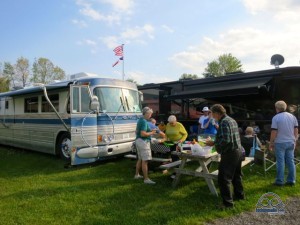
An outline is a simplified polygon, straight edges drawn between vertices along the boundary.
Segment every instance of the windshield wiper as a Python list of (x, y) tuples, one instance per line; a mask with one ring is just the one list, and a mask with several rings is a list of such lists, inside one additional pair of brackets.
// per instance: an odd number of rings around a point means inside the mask
[(125, 95), (126, 106), (127, 104), (128, 111), (130, 111), (129, 105), (128, 102), (127, 97)]

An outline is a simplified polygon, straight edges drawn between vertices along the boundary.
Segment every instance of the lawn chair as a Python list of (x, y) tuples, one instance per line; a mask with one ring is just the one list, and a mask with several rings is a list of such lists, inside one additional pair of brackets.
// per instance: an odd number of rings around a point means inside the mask
[(271, 152), (267, 150), (268, 148), (263, 149), (265, 150), (256, 150), (255, 152), (253, 164), (251, 164), (251, 166), (255, 165), (262, 166), (263, 168), (263, 174), (266, 175), (266, 172), (270, 170), (272, 167), (276, 165), (276, 162), (274, 161), (275, 157)]
[(300, 165), (300, 159), (299, 159), (295, 157), (294, 160), (295, 166), (296, 166)]

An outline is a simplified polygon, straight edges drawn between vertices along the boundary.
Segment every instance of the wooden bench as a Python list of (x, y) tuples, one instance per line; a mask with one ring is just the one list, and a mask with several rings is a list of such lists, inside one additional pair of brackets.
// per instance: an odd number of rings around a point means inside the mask
[[(160, 169), (170, 169), (174, 167), (179, 166), (181, 164), (181, 160), (179, 160), (165, 164), (159, 166)], [(189, 159), (187, 159), (187, 162), (192, 161)]]
[(181, 160), (179, 160), (165, 164), (159, 166), (160, 169), (169, 169), (180, 165), (181, 164)]
[[(160, 158), (152, 157), (152, 160), (150, 161), (161, 162), (170, 162), (171, 159)], [(127, 154), (123, 156), (126, 158), (133, 159), (137, 159), (137, 155), (131, 154)]]
[[(254, 157), (246, 157), (244, 161), (242, 161), (242, 165), (241, 166), (243, 167), (249, 164), (254, 161)], [(220, 171), (216, 170), (214, 171), (210, 173), (209, 172), (209, 177), (214, 178), (212, 179), (217, 179), (218, 175), (218, 172)]]

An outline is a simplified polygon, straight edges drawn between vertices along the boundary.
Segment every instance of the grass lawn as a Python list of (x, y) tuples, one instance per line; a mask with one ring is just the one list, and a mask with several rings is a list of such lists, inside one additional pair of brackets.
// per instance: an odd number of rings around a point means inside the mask
[(265, 177), (255, 172), (261, 168), (256, 167), (251, 171), (249, 166), (244, 167), (244, 184), (247, 200), (236, 202), (235, 209), (222, 211), (215, 208), (220, 199), (210, 194), (207, 186), (204, 180), (187, 176), (182, 177), (179, 187), (174, 190), (171, 186), (170, 174), (163, 174), (158, 171), (149, 175), (155, 181), (157, 185), (145, 185), (141, 180), (133, 180), (135, 161), (121, 158), (95, 164), (66, 169), (64, 167), (64, 162), (54, 156), (0, 146), (0, 224), (26, 224), (30, 225), (57, 224), (87, 225), (92, 224), (152, 225), (157, 224), (186, 224), (190, 225), (199, 224), (218, 218), (231, 216), (244, 211), (253, 211), (259, 198), (267, 192), (275, 192), (284, 202), (288, 196), (299, 196), (299, 184), (293, 187), (275, 187), (271, 186), (275, 176), (275, 169), (271, 170)]

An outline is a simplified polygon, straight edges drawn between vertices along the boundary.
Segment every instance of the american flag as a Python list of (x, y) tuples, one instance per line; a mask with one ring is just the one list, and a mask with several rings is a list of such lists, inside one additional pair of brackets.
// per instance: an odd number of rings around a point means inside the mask
[(113, 67), (117, 65), (120, 61), (121, 60), (123, 60), (123, 57), (120, 57), (118, 61), (117, 61), (111, 66)]
[(117, 46), (113, 51), (114, 51), (116, 56), (123, 56), (123, 45), (119, 45), (121, 46)]
[(116, 66), (119, 62), (119, 60), (115, 62), (112, 66), (112, 67)]

